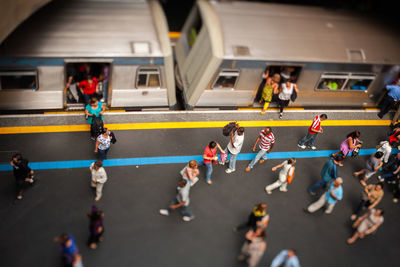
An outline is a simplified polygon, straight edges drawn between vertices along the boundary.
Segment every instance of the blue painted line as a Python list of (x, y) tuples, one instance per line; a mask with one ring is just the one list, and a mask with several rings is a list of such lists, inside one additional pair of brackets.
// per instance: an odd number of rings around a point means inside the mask
[[(168, 164), (181, 163), (186, 163), (191, 160), (194, 159), (198, 161), (202, 161), (202, 155), (192, 155), (190, 156), (170, 156), (156, 157), (134, 158), (109, 159), (104, 161), (104, 166), (107, 167), (141, 165)], [(76, 160), (74, 161), (64, 161), (42, 162), (32, 162), (28, 164), (32, 169), (37, 170), (63, 169), (72, 168), (87, 168), (95, 160)], [(292, 157), (295, 158), (309, 158), (328, 157), (333, 153), (337, 152), (337, 150), (323, 150), (319, 151), (300, 151), (278, 152), (272, 152), (266, 155), (270, 159), (287, 159)], [(255, 157), (256, 153), (242, 153), (238, 155), (237, 160), (251, 160)], [(369, 155), (377, 151), (375, 149), (361, 149), (359, 155)], [(0, 164), (0, 171), (12, 171), (12, 167), (8, 164)], [(398, 149), (393, 149), (392, 154), (398, 153)]]

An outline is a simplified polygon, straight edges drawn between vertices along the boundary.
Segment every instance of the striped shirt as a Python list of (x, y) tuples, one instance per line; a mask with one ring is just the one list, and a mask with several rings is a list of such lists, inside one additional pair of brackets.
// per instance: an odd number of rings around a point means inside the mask
[[(313, 121), (312, 125), (309, 127), (308, 132), (312, 134), (318, 134), (315, 131), (319, 131), (320, 130), (321, 122), (320, 117), (317, 115)], [(311, 129), (314, 130), (314, 131), (311, 131)]]
[(271, 144), (274, 144), (275, 140), (275, 138), (272, 132), (269, 132), (268, 135), (266, 134), (265, 130), (262, 130), (260, 133), (260, 138), (259, 148), (263, 150), (269, 150), (271, 146)]

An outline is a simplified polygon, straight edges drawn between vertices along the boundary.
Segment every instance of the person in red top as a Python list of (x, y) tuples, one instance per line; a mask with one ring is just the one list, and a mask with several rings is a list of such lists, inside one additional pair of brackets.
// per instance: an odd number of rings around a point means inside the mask
[(89, 102), (89, 101), (94, 94), (98, 92), (98, 82), (97, 78), (94, 77), (94, 79), (91, 75), (87, 75), (87, 79), (80, 82), (79, 85), (80, 90), (83, 95), (85, 103), (85, 107)]
[(256, 156), (246, 168), (244, 171), (249, 172), (259, 160), (260, 164), (264, 162), (267, 158), (266, 153), (270, 153), (270, 152), (273, 147), (275, 142), (275, 138), (270, 127), (267, 127), (261, 131), (253, 147), (253, 152), (255, 151), (257, 143), (259, 143), (259, 149), (260, 149)]
[(218, 161), (217, 152), (217, 148), (219, 149), (221, 153), (224, 153), (224, 151), (217, 142), (213, 141), (211, 141), (207, 147), (205, 149), (203, 155), (203, 164), (201, 165), (206, 165), (207, 169), (206, 176), (206, 181), (208, 184), (212, 184), (211, 177), (212, 171), (213, 171), (212, 167), (213, 161)]
[(307, 135), (300, 140), (298, 144), (298, 147), (305, 149), (306, 147), (305, 143), (308, 143), (308, 147), (309, 147), (314, 150), (317, 148), (314, 145), (317, 134), (323, 132), (323, 130), (321, 126), (321, 121), (323, 121), (327, 119), (327, 115), (326, 114), (322, 114), (318, 116), (316, 116), (308, 130), (308, 131)]

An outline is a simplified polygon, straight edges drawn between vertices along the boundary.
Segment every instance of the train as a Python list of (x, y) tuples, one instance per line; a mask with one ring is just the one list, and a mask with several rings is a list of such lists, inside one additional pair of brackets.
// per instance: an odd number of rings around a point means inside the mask
[(396, 29), (372, 17), (346, 11), (307, 6), (235, 1), (196, 1), (182, 28), (180, 36), (172, 48), (166, 17), (158, 1), (134, 0), (72, 0), (54, 2), (33, 15), (6, 39), (0, 46), (0, 110), (84, 109), (83, 99), (75, 84), (68, 84), (69, 70), (83, 74), (89, 71), (100, 77), (104, 67), (109, 71), (107, 83), (101, 86), (101, 99), (109, 108), (173, 110), (177, 108), (177, 95), (182, 96), (183, 106), (186, 110), (224, 108), (260, 108), (259, 96), (265, 82), (265, 74), (278, 73), (289, 76), (296, 82), (300, 91), (295, 102), (291, 102), (291, 106), (312, 107), (375, 107), (384, 86), (394, 80), (400, 70), (399, 36)]

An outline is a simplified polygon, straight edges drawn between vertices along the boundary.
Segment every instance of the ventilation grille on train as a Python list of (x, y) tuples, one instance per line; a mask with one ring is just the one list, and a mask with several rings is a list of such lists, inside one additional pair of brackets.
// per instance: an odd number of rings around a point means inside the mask
[(364, 51), (361, 49), (347, 49), (347, 51), (348, 59), (352, 62), (364, 62), (366, 59)]
[(249, 56), (250, 54), (249, 47), (245, 46), (233, 46), (234, 55), (237, 56)]

